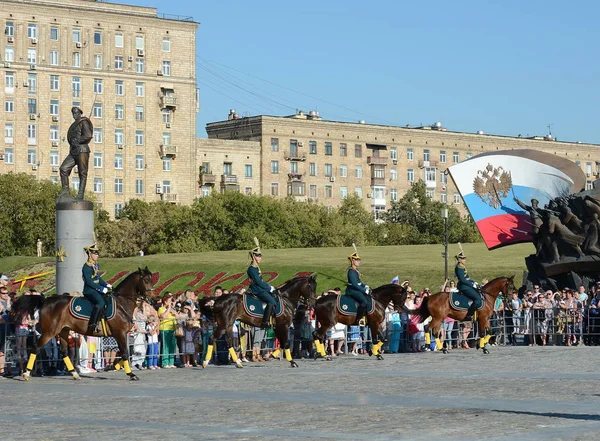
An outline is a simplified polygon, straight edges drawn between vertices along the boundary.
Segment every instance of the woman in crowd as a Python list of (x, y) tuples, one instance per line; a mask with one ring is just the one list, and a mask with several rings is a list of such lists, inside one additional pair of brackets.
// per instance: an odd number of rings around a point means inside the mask
[(177, 324), (177, 317), (178, 315), (173, 304), (173, 295), (171, 292), (167, 292), (163, 297), (163, 305), (158, 310), (158, 314), (160, 321), (159, 329), (160, 331), (160, 337), (162, 345), (161, 350), (161, 368), (166, 369), (175, 368), (174, 362), (175, 362), (176, 341), (175, 332)]
[(133, 312), (133, 326), (132, 330), (133, 342), (133, 349), (131, 357), (131, 366), (139, 370), (143, 369), (143, 364), (147, 350), (146, 346), (147, 320), (142, 308), (138, 304)]

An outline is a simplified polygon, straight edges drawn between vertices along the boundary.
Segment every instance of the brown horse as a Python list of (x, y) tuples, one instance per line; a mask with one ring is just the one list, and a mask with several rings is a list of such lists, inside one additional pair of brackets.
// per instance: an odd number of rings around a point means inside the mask
[[(439, 337), (441, 325), (446, 316), (462, 322), (465, 318), (467, 311), (453, 309), (450, 304), (448, 292), (440, 292), (425, 298), (420, 307), (412, 311), (408, 310), (409, 313), (420, 316), (420, 322), (424, 321), (427, 317), (431, 316), (432, 320), (429, 324), (429, 330), (435, 339), (438, 350), (443, 349), (444, 353), (448, 353), (446, 349), (442, 347)], [(476, 313), (475, 320), (478, 324), (479, 336), (479, 348), (482, 348), (485, 354), (490, 353), (486, 346), (491, 336), (489, 326), (489, 320), (494, 311), (494, 307), (497, 297), (501, 294), (507, 299), (514, 289), (513, 277), (501, 277), (494, 279), (481, 288), (484, 294), (483, 299), (484, 304), (482, 309)], [(425, 336), (429, 337), (429, 333)]]
[[(103, 336), (103, 333), (88, 333), (88, 319), (75, 318), (69, 311), (69, 303), (73, 297), (65, 295), (55, 295), (47, 298), (40, 296), (21, 296), (12, 306), (13, 321), (19, 322), (26, 314), (33, 316), (35, 310), (39, 308), (39, 322), (42, 333), (33, 352), (31, 352), (23, 378), (27, 381), (34, 366), (37, 352), (51, 339), (59, 334), (61, 341), (61, 352), (65, 365), (74, 379), (78, 380), (80, 377), (68, 356), (67, 339), (71, 330), (83, 335)], [(107, 333), (115, 338), (118, 344), (123, 362), (124, 370), (131, 380), (138, 380), (137, 376), (133, 374), (129, 365), (129, 356), (127, 340), (127, 335), (131, 328), (133, 311), (139, 299), (145, 299), (147, 292), (152, 291), (152, 274), (147, 267), (129, 274), (115, 289), (113, 293), (115, 300), (115, 313), (114, 318), (107, 322)]]
[[(225, 331), (229, 353), (238, 368), (244, 367), (232, 347), (233, 337), (233, 324), (238, 319), (242, 322), (252, 326), (259, 327), (262, 322), (262, 314), (255, 316), (248, 315), (244, 307), (244, 295), (235, 293), (218, 296), (217, 298), (205, 297), (199, 301), (199, 306), (202, 313), (216, 322), (217, 326), (214, 332), (202, 365), (204, 369), (212, 357), (213, 349), (217, 341)], [(292, 359), (288, 337), (288, 330), (293, 320), (300, 296), (308, 305), (314, 300), (316, 291), (316, 275), (305, 277), (297, 277), (286, 282), (278, 289), (282, 305), (282, 314), (275, 317), (275, 333), (284, 351), (286, 360), (290, 362), (292, 367), (299, 367)], [(276, 359), (279, 355), (280, 349), (276, 349), (273, 355)]]
[[(373, 350), (369, 351), (369, 355), (376, 355), (379, 360), (384, 359), (379, 350), (383, 344), (381, 332), (381, 325), (385, 318), (385, 310), (391, 300), (397, 308), (402, 308), (407, 297), (406, 287), (407, 281), (403, 285), (389, 284), (384, 285), (373, 290), (372, 297), (374, 305), (373, 312), (367, 315), (367, 323), (371, 330), (373, 341)], [(324, 341), (327, 331), (337, 323), (342, 323), (348, 325), (353, 325), (356, 321), (356, 313), (350, 314), (343, 314), (339, 312), (337, 307), (338, 295), (325, 295), (316, 300), (315, 307), (316, 320), (318, 323), (318, 328), (313, 334), (318, 356), (319, 355), (323, 357), (330, 361), (332, 357), (325, 354)]]

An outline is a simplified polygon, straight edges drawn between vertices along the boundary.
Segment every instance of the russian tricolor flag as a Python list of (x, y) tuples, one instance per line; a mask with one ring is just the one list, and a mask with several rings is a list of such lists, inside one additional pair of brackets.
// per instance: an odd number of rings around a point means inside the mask
[(448, 170), (481, 234), (486, 246), (490, 249), (512, 244), (532, 241), (532, 225), (529, 213), (514, 201), (515, 197), (529, 207), (532, 199), (537, 199), (542, 209), (551, 199), (581, 191), (585, 187), (586, 178), (579, 166), (567, 159), (552, 154), (531, 150), (508, 150), (480, 154), (458, 164), (451, 166)]

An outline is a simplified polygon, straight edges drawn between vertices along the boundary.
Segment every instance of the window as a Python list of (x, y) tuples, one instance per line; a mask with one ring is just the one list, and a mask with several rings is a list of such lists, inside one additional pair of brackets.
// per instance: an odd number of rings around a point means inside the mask
[(72, 87), (73, 97), (79, 97), (81, 93), (81, 81), (79, 77), (73, 77), (72, 80)]
[(94, 95), (95, 94), (102, 94), (103, 92), (103, 80), (101, 79), (94, 79), (93, 84)]
[(317, 154), (317, 143), (318, 142), (310, 140), (312, 141), (309, 141), (309, 153), (312, 154)]
[(144, 106), (136, 106), (136, 121), (144, 122)]
[(345, 143), (340, 143), (340, 156), (344, 157), (347, 156), (347, 144)]
[(121, 178), (115, 178), (114, 181), (114, 192), (118, 194), (124, 193), (123, 192), (123, 179)]
[(56, 50), (51, 50), (50, 53), (49, 60), (49, 64), (53, 66), (58, 66), (59, 64), (59, 52)]
[(124, 118), (124, 107), (122, 104), (119, 104), (115, 105), (115, 119), (118, 120), (123, 120)]
[(28, 38), (31, 39), (37, 39), (37, 25), (35, 24), (29, 23), (28, 26)]
[(36, 145), (37, 143), (37, 139), (36, 141), (37, 135), (37, 126), (34, 124), (28, 124), (28, 145)]
[(293, 161), (291, 162), (290, 163), (290, 173), (294, 174), (298, 174), (299, 173), (298, 168), (298, 162), (294, 161)]
[(440, 201), (445, 204), (447, 203), (447, 196), (446, 192), (442, 192), (440, 195)]
[(161, 110), (163, 123), (167, 124), (171, 123), (171, 118), (172, 112), (167, 108)]
[(28, 83), (28, 94), (35, 94), (37, 91), (37, 74), (31, 73), (30, 74), (29, 72), (27, 81)]
[(394, 202), (398, 200), (398, 193), (397, 189), (390, 189), (390, 201), (392, 201)]
[(414, 152), (413, 148), (407, 148), (407, 160), (409, 161), (413, 161), (414, 159)]
[(102, 118), (103, 110), (102, 103), (95, 103), (93, 107), (93, 117), (96, 118)]
[(362, 170), (362, 166), (355, 166), (355, 178), (362, 178), (363, 175)]
[(396, 181), (397, 179), (398, 174), (397, 173), (397, 169), (393, 168), (391, 169), (390, 170), (390, 180), (392, 181)]
[(162, 74), (165, 76), (171, 76), (171, 61), (164, 60), (162, 63)]
[(169, 132), (163, 132), (162, 136), (163, 140), (163, 145), (170, 145), (171, 143), (171, 133)]
[(136, 35), (135, 44), (135, 48), (139, 50), (143, 50), (144, 48), (144, 35), (138, 35), (140, 34)]
[(144, 144), (144, 131), (140, 130), (136, 130), (136, 145), (139, 146), (143, 146)]
[(59, 76), (57, 75), (50, 75), (50, 90), (53, 91), (58, 91), (59, 89)]
[(317, 174), (317, 164), (315, 163), (309, 163), (309, 175), (312, 176), (316, 176)]
[(59, 127), (57, 126), (50, 126), (50, 140), (53, 141), (58, 142), (59, 140)]
[(5, 148), (5, 151), (4, 156), (5, 154), (4, 160), (5, 164), (14, 164), (14, 149), (12, 148)]
[(136, 82), (136, 96), (139, 97), (144, 97), (145, 92), (144, 89), (144, 83), (140, 82)]
[(298, 141), (295, 139), (291, 139), (290, 142), (290, 149), (289, 154), (290, 158), (297, 158), (298, 156)]
[(123, 80), (116, 80), (115, 83), (115, 95), (119, 96), (123, 96), (124, 94), (124, 85)]
[(95, 54), (94, 57), (94, 69), (102, 69), (103, 65), (103, 59), (101, 54)]
[(78, 191), (80, 187), (80, 180), (78, 176), (77, 177), (73, 177), (71, 184), (71, 187), (76, 191)]
[(5, 52), (4, 61), (7, 62), (14, 62), (14, 48), (10, 46), (6, 46), (5, 48)]
[(50, 40), (54, 41), (58, 41), (59, 39), (59, 27), (57, 26), (51, 26), (50, 29)]
[(5, 103), (5, 112), (10, 113), (14, 113), (14, 102), (11, 98), (11, 100), (6, 100)]
[(102, 193), (103, 189), (103, 182), (102, 178), (96, 177), (94, 177), (94, 181), (93, 188), (94, 193)]
[(332, 143), (330, 142), (325, 142), (324, 146), (325, 150), (325, 155), (332, 155)]
[(115, 70), (123, 70), (123, 57), (121, 56), (115, 56), (114, 62), (114, 66)]
[(171, 171), (171, 158), (167, 157), (163, 157), (162, 159), (162, 163), (163, 167), (162, 166), (163, 171)]
[(102, 31), (98, 30), (95, 30), (94, 33), (93, 40), (95, 45), (101, 45), (102, 43)]
[(28, 113), (31, 114), (37, 114), (37, 100), (34, 98), (28, 98)]
[(119, 170), (123, 169), (123, 155), (121, 154), (115, 154), (114, 161), (114, 168)]
[(79, 52), (74, 52), (73, 55), (73, 59), (72, 66), (75, 67), (80, 67), (81, 65), (81, 53)]
[(93, 158), (93, 167), (96, 168), (102, 168), (103, 166), (103, 154), (99, 152), (95, 152)]
[(442, 163), (446, 163), (446, 152), (444, 151), (440, 151), (440, 162)]
[(162, 51), (165, 52), (171, 52), (171, 42), (169, 38), (167, 37), (163, 37), (162, 44)]
[(28, 150), (27, 159), (27, 164), (30, 165), (37, 165), (36, 154), (36, 150), (34, 149), (30, 149)]
[(5, 75), (5, 93), (14, 93), (15, 76), (14, 72), (6, 72)]
[(118, 48), (122, 48), (124, 45), (124, 41), (123, 34), (121, 33), (116, 33), (115, 36), (115, 47)]
[(124, 134), (123, 129), (115, 129), (114, 136), (116, 146), (117, 145), (123, 145), (124, 143)]
[(460, 194), (457, 192), (455, 192), (453, 196), (453, 203), (455, 204), (459, 204), (460, 202)]
[(138, 194), (143, 194), (144, 192), (143, 180), (141, 179), (136, 179), (135, 188), (135, 193)]
[(136, 170), (143, 170), (144, 168), (144, 156), (141, 154), (136, 154), (135, 162), (135, 166)]
[(13, 144), (14, 140), (14, 128), (13, 123), (9, 123), (7, 122), (4, 127), (4, 131), (5, 143), (8, 144)]
[(355, 144), (355, 157), (359, 157), (358, 158), (362, 157), (362, 145), (360, 144)]
[(124, 204), (122, 203), (116, 203), (114, 206), (114, 215), (115, 217), (119, 217), (124, 207)]
[(585, 189), (588, 190), (592, 190), (593, 188), (593, 182), (589, 180), (587, 180), (586, 183)]
[(325, 185), (324, 192), (325, 199), (326, 198), (332, 198), (332, 186), (330, 185)]
[(279, 184), (277, 183), (271, 183), (271, 196), (278, 196), (279, 194)]
[(81, 30), (78, 28), (73, 28), (72, 33), (72, 41), (75, 43), (80, 43), (81, 41)]
[(467, 152), (466, 155), (466, 159), (470, 159), (471, 158), (473, 154), (471, 152)]
[(345, 165), (340, 165), (339, 169), (339, 173), (340, 177), (345, 178), (347, 177), (347, 166)]
[(346, 198), (348, 194), (347, 193), (347, 187), (345, 186), (340, 186), (340, 197), (341, 199), (345, 199)]
[(245, 167), (245, 177), (247, 178), (251, 178), (252, 176), (252, 165), (248, 164), (246, 164)]
[(10, 21), (7, 21), (5, 27), (5, 35), (7, 36), (14, 37), (14, 22)]
[(429, 149), (425, 149), (423, 152), (423, 161), (430, 161), (430, 153)]
[(445, 185), (446, 183), (447, 185), (447, 175), (445, 171), (441, 171), (440, 174), (440, 183)]
[(428, 182), (435, 182), (436, 180), (436, 168), (432, 167), (426, 167), (425, 170), (425, 180)]
[(279, 150), (279, 143), (278, 138), (271, 138), (271, 150), (274, 152), (278, 152)]
[(57, 100), (51, 100), (50, 103), (50, 115), (54, 116), (58, 116), (59, 114), (59, 101)]
[(136, 58), (136, 73), (144, 73), (144, 58)]
[(391, 150), (390, 148), (390, 159), (394, 161), (397, 161), (397, 152), (396, 148), (392, 148)]
[(453, 162), (454, 164), (459, 163), (459, 152), (453, 152)]
[(426, 189), (426, 196), (431, 199), (435, 198), (434, 197), (434, 190), (430, 189)]
[(330, 177), (333, 176), (332, 168), (332, 164), (325, 164), (324, 169), (325, 170), (324, 172), (326, 177)]
[(407, 178), (408, 182), (414, 182), (414, 170), (412, 169), (408, 169), (407, 172)]
[(37, 50), (34, 48), (28, 48), (27, 63), (32, 64), (36, 64), (37, 62)]
[(103, 129), (101, 128), (94, 128), (94, 133), (93, 135), (94, 139), (94, 143), (102, 143), (103, 141)]
[[(50, 176), (49, 180), (53, 185), (57, 185), (59, 177), (57, 176)], [(98, 204), (99, 208), (100, 207), (102, 203), (100, 201)]]
[(385, 168), (383, 167), (377, 166), (373, 168), (373, 177), (379, 179), (384, 179), (385, 177)]
[(319, 196), (318, 195), (317, 185), (311, 184), (309, 187), (309, 197), (315, 199)]
[(278, 174), (279, 172), (279, 161), (275, 160), (272, 160), (271, 163), (271, 173), (274, 174)]

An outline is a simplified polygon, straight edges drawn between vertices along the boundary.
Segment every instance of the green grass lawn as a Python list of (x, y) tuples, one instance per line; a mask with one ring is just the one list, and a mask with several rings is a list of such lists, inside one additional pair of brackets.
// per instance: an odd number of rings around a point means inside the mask
[[(101, 259), (101, 269), (106, 273), (104, 278), (109, 279), (123, 271), (130, 271), (147, 265), (152, 272), (159, 274), (156, 285), (162, 292), (169, 290), (174, 292), (189, 288), (203, 290), (217, 283), (228, 289), (243, 282), (245, 274), (236, 279), (220, 282), (223, 278), (240, 273), (245, 273), (248, 263), (248, 253), (244, 251), (157, 255), (119, 259)], [(443, 282), (444, 272), (443, 245), (415, 245), (413, 246), (363, 247), (358, 249), (362, 259), (361, 272), (363, 281), (373, 287), (388, 283), (397, 274), (401, 280), (407, 279), (411, 281), (411, 286), (416, 289), (428, 287), (435, 292)], [(318, 291), (344, 285), (345, 275), (348, 262), (347, 257), (351, 252), (351, 248), (312, 248), (308, 249), (291, 249), (263, 250), (264, 258), (261, 268), (264, 272), (275, 272), (279, 274), (272, 283), (276, 285), (282, 283), (298, 272), (318, 272)], [(490, 279), (500, 276), (516, 275), (516, 284), (520, 285), (525, 267), (524, 258), (533, 252), (533, 246), (529, 244), (515, 245), (489, 252), (482, 243), (464, 245), (469, 273), (472, 278), (479, 281), (484, 278)], [(0, 271), (8, 273), (12, 280), (23, 275), (40, 273), (53, 264), (54, 259), (17, 256), (0, 259)], [(459, 251), (457, 245), (450, 245), (449, 274), (453, 277), (455, 261), (453, 257)], [(54, 276), (50, 275), (38, 287), (44, 289), (53, 285)], [(220, 273), (227, 273), (219, 279), (214, 279)], [(174, 280), (175, 276), (190, 273)], [(197, 272), (205, 273), (201, 279)]]

